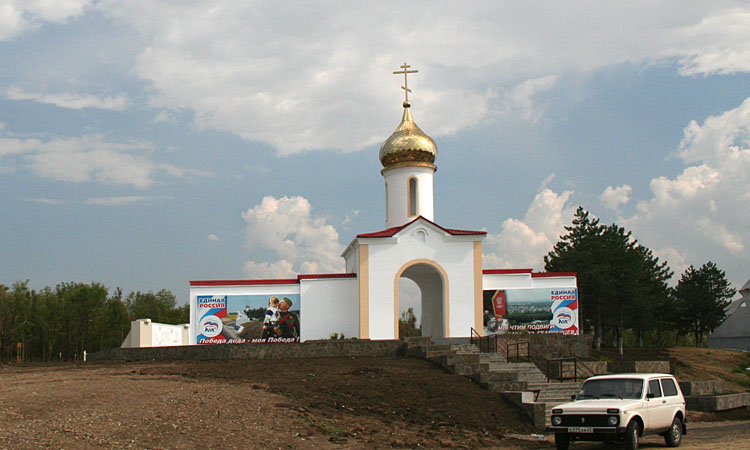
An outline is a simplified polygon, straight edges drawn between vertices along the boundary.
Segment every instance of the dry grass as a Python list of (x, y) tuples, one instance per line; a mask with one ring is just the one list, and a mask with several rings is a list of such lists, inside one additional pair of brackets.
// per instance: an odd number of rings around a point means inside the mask
[(667, 348), (672, 365), (672, 369), (679, 380), (700, 380), (721, 379), (725, 381), (725, 392), (743, 392), (747, 390), (750, 377), (747, 373), (743, 373), (741, 369), (750, 364), (750, 353), (728, 350), (682, 347)]

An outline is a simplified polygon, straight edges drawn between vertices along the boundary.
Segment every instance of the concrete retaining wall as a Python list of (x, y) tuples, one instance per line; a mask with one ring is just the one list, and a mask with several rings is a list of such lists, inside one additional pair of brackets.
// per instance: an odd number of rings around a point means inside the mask
[(498, 336), (498, 352), (502, 354), (506, 353), (507, 345), (529, 341), (532, 353), (542, 356), (547, 359), (576, 356), (584, 360), (590, 356), (593, 340), (593, 335), (580, 335), (576, 336), (557, 334), (507, 334)]
[(684, 396), (700, 396), (718, 394), (723, 394), (724, 380), (706, 380), (704, 381), (680, 381), (679, 384), (681, 390)]
[(664, 373), (666, 374), (671, 373), (670, 361), (615, 361), (609, 363), (609, 369), (614, 373)]
[[(586, 377), (608, 373), (608, 365), (607, 361), (582, 361), (583, 367), (579, 364), (575, 365), (571, 362), (564, 362), (562, 365), (562, 377), (568, 379), (576, 377)], [(553, 374), (559, 374), (560, 370), (558, 366), (553, 363), (550, 367)]]
[(705, 396), (697, 396), (685, 397), (686, 401), (686, 406), (689, 410), (704, 411), (708, 412), (728, 410), (731, 409), (750, 406), (750, 393), (745, 393)]
[(337, 340), (326, 340), (287, 344), (242, 344), (200, 345), (165, 347), (135, 348), (115, 348), (88, 354), (87, 359), (91, 361), (120, 360), (134, 361), (155, 360), (215, 360), (238, 359), (276, 359), (330, 357), (365, 357), (400, 356), (405, 353), (405, 345), (403, 341), (395, 340), (374, 341), (358, 340), (345, 341)]

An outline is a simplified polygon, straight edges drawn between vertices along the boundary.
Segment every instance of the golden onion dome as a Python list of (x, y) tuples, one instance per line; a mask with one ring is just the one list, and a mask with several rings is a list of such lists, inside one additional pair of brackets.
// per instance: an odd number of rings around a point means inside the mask
[(437, 155), (437, 148), (435, 142), (427, 135), (414, 123), (410, 110), (410, 103), (406, 100), (403, 104), (404, 108), (404, 113), (400, 124), (390, 137), (383, 143), (380, 149), (379, 158), (385, 169), (397, 166), (420, 165), (430, 166), (434, 168), (434, 162)]

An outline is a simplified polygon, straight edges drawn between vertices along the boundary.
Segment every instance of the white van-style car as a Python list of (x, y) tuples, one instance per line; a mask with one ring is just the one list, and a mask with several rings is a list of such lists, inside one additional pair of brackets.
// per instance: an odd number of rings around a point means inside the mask
[(649, 374), (638, 373), (632, 374), (602, 375), (588, 378), (572, 401), (555, 407), (551, 412), (551, 425), (546, 431), (555, 433), (555, 441), (557, 450), (567, 450), (572, 442), (579, 440), (584, 441), (623, 441), (627, 450), (637, 450), (640, 436), (648, 434), (659, 434), (664, 436), (667, 447), (676, 447), (680, 445), (683, 435), (687, 433), (685, 401), (678, 384), (674, 377), (668, 374)]

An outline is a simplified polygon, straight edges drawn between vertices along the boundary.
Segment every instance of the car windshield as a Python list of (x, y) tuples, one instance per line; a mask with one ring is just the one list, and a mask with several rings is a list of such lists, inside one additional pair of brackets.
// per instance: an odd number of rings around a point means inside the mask
[(575, 400), (590, 399), (616, 398), (621, 399), (638, 399), (642, 397), (643, 384), (643, 380), (630, 378), (609, 378), (605, 379), (587, 380), (582, 386)]

